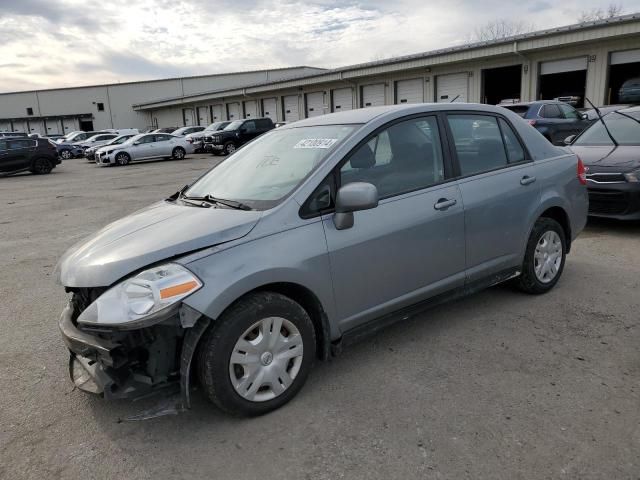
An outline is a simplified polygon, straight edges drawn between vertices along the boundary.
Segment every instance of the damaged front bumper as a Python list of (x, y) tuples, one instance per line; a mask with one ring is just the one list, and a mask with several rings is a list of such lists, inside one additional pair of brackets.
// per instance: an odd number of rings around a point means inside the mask
[[(160, 392), (173, 393), (180, 389), (180, 409), (190, 408), (189, 382), (192, 359), (199, 339), (209, 325), (209, 319), (201, 315), (186, 328), (180, 320), (184, 314), (184, 310), (177, 310), (175, 315), (159, 324), (136, 330), (101, 330), (93, 331), (79, 328), (74, 321), (73, 302), (63, 310), (59, 323), (59, 327), (64, 341), (70, 352), (69, 373), (72, 381), (78, 389), (101, 396), (106, 399), (134, 398)], [(193, 318), (194, 312), (187, 312)]]

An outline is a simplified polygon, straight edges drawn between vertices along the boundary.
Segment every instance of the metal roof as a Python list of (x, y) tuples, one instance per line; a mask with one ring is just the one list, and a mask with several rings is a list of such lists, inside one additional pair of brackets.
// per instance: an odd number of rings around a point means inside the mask
[(454, 53), (471, 51), (491, 47), (505, 45), (509, 46), (523, 40), (532, 40), (560, 34), (595, 29), (605, 26), (627, 23), (640, 20), (640, 12), (606, 19), (580, 23), (511, 36), (500, 39), (450, 47), (419, 53), (345, 66), (316, 73), (305, 74), (284, 79), (246, 85), (241, 88), (228, 88), (145, 102), (133, 105), (134, 109), (147, 109), (151, 106), (168, 102), (177, 103), (183, 103), (187, 100), (199, 97), (227, 93), (223, 96), (231, 96), (235, 94), (243, 94), (246, 89), (308, 80), (329, 81), (342, 79), (343, 74), (351, 71), (373, 69), (377, 67), (388, 67), (393, 65), (431, 58)]

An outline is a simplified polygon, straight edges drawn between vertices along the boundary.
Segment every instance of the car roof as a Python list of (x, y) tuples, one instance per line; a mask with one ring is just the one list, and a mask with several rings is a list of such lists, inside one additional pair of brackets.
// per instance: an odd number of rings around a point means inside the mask
[(304, 126), (313, 126), (343, 124), (364, 124), (369, 122), (376, 118), (385, 116), (392, 117), (398, 117), (405, 114), (420, 113), (428, 113), (442, 111), (476, 111), (479, 113), (485, 112), (502, 114), (505, 110), (501, 107), (491, 105), (471, 103), (420, 103), (422, 104), (397, 105), (370, 107), (357, 109), (335, 113), (327, 114), (298, 121), (284, 125), (278, 129), (283, 129), (298, 128)]

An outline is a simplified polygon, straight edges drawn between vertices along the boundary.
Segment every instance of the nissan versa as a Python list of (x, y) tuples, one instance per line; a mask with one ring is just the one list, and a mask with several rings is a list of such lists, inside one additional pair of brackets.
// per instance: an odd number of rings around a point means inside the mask
[(69, 250), (58, 263), (59, 279), (71, 296), (60, 320), (60, 330), (71, 353), (70, 374), (77, 387), (110, 398), (138, 397), (172, 385), (181, 387), (181, 408), (189, 407), (190, 381), (197, 378), (206, 396), (221, 409), (239, 415), (259, 415), (284, 405), (301, 389), (315, 360), (335, 354), (346, 344), (394, 320), (406, 319), (427, 307), (510, 279), (526, 293), (541, 294), (552, 289), (560, 277), (572, 242), (586, 223), (588, 202), (584, 168), (579, 159), (565, 148), (555, 147), (517, 115), (503, 108), (468, 104), (423, 104), (368, 108), (310, 118), (269, 131), (172, 196), (111, 224)]

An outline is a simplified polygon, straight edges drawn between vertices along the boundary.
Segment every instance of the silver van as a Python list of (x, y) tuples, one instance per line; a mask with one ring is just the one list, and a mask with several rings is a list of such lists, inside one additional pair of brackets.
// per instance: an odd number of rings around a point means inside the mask
[(71, 248), (58, 263), (58, 276), (71, 298), (58, 323), (71, 354), (70, 375), (78, 388), (110, 398), (132, 397), (180, 385), (180, 408), (189, 407), (192, 379), (197, 379), (205, 395), (221, 409), (236, 415), (259, 415), (284, 405), (301, 389), (315, 360), (329, 358), (349, 343), (392, 322), (408, 318), (432, 306), (508, 280), (529, 294), (544, 294), (558, 282), (573, 241), (586, 224), (588, 202), (584, 167), (572, 152), (552, 145), (516, 114), (500, 107), (468, 104), (421, 104), (368, 108), (310, 118), (274, 129), (238, 150), (225, 161), (173, 195), (108, 226)]

